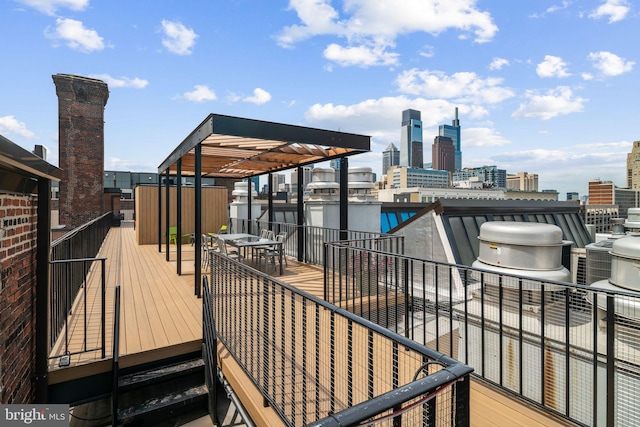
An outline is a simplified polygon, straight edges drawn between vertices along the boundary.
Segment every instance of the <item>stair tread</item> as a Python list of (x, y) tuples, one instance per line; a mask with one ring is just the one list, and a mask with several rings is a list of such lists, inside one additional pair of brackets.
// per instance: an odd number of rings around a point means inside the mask
[(185, 390), (167, 394), (159, 397), (150, 398), (144, 402), (136, 404), (118, 411), (118, 421), (126, 421), (140, 416), (146, 414), (173, 406), (177, 406), (186, 402), (200, 398), (204, 398), (208, 393), (208, 388), (204, 385), (198, 385)]
[(159, 367), (140, 372), (124, 375), (118, 380), (118, 386), (121, 391), (132, 388), (138, 385), (161, 381), (178, 375), (182, 375), (188, 372), (197, 370), (204, 367), (204, 362), (202, 358), (192, 360)]

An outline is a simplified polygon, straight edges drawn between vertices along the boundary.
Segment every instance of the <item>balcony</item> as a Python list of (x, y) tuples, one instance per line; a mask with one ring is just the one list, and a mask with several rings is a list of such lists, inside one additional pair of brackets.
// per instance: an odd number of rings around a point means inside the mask
[[(131, 223), (123, 223), (123, 227), (110, 229), (97, 257), (105, 259), (105, 302), (106, 342), (112, 343), (113, 317), (112, 305), (115, 286), (120, 284), (122, 293), (120, 366), (126, 368), (147, 364), (201, 350), (203, 341), (202, 300), (194, 294), (194, 255), (191, 244), (183, 244), (182, 275), (176, 275), (175, 245), (170, 246), (170, 262), (165, 262), (165, 252), (158, 252), (156, 245), (136, 245)], [(500, 382), (490, 377), (491, 385), (477, 375), (470, 384), (469, 414), (472, 425), (567, 425), (555, 411), (544, 411), (542, 405), (500, 389)], [(111, 374), (113, 360), (109, 344), (103, 359), (100, 351), (83, 352), (85, 332), (91, 343), (100, 341), (98, 300), (94, 298), (95, 304), (88, 303), (88, 319), (72, 315), (68, 327), (69, 353), (78, 353), (71, 356), (67, 367), (59, 367), (60, 358), (65, 352), (60, 342), (52, 347), (49, 381), (52, 390), (82, 379)], [(281, 310), (281, 302), (300, 291), (324, 308), (327, 291), (327, 271), (319, 266), (298, 261), (293, 257), (288, 257), (288, 264), (283, 275), (271, 276), (253, 269), (251, 265), (224, 262), (224, 275), (206, 274), (214, 286), (215, 277), (227, 277), (222, 283), (235, 283), (237, 293), (250, 277), (275, 284), (286, 291), (286, 298), (268, 300), (269, 306), (276, 304), (275, 316), (286, 318), (299, 314), (302, 308)], [(251, 342), (245, 336), (239, 351), (230, 337), (238, 337), (236, 331), (220, 340), (216, 346), (221, 371), (253, 418), (269, 425), (285, 425), (276, 404), (264, 405), (266, 397), (247, 368), (251, 363)], [(446, 336), (441, 340), (427, 340), (428, 346), (453, 356), (450, 336), (439, 331), (435, 336)], [(342, 317), (339, 336), (348, 338), (349, 310), (354, 304), (347, 304), (339, 313)], [(86, 287), (87, 294), (100, 285), (101, 272), (96, 268), (89, 276)], [(237, 305), (233, 311), (237, 317), (229, 325), (241, 325), (240, 320), (251, 317), (248, 311), (236, 313)], [(81, 313), (84, 300), (82, 289), (75, 301), (73, 313)], [(366, 341), (354, 340), (351, 344), (352, 352), (367, 349)], [(288, 337), (290, 332), (277, 327), (274, 342), (281, 342), (283, 331)], [(347, 371), (342, 371), (342, 375), (335, 384), (348, 384)], [(303, 347), (295, 346), (298, 356), (304, 353), (304, 347), (317, 348), (308, 343)], [(218, 298), (219, 303), (234, 305), (235, 297), (226, 301)], [(331, 323), (320, 321), (323, 335)], [(350, 387), (356, 394), (361, 392), (358, 382)], [(222, 288), (220, 295), (229, 296), (229, 288)], [(415, 314), (419, 310), (416, 303), (409, 311)], [(442, 309), (440, 316), (449, 317), (451, 313)], [(215, 264), (214, 271), (220, 272), (220, 263)], [(336, 348), (347, 345), (335, 342)], [(284, 362), (278, 355), (276, 364)], [(406, 330), (397, 329), (400, 333), (406, 335)], [(300, 417), (294, 424), (302, 425)], [(415, 343), (403, 347), (414, 348)], [(439, 303), (431, 308), (445, 306)], [(303, 323), (295, 322), (301, 329)], [(409, 336), (420, 343), (416, 336)]]

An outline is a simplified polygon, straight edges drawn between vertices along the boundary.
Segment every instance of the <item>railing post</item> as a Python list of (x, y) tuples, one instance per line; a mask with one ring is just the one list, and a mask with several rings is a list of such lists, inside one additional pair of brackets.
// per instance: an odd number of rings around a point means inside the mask
[[(410, 303), (409, 300), (410, 296), (409, 291), (409, 258), (404, 258), (403, 262), (404, 273), (403, 288), (404, 296), (405, 330), (404, 336), (410, 339), (409, 316), (409, 307)], [(436, 324), (440, 323), (436, 317)], [(435, 338), (438, 340), (438, 337)]]
[(615, 363), (615, 303), (613, 295), (607, 295), (606, 326), (606, 344), (607, 348), (606, 361), (607, 380), (606, 393), (606, 399), (607, 403), (606, 408), (606, 425), (609, 427), (613, 427), (615, 424)]
[(119, 339), (120, 321), (119, 317), (120, 311), (120, 287), (118, 284), (115, 289), (114, 319), (113, 340), (112, 369), (112, 427), (116, 427), (118, 424), (118, 393), (119, 371)]
[(464, 375), (455, 385), (455, 404), (456, 408), (455, 413), (455, 425), (458, 427), (470, 427), (470, 375)]

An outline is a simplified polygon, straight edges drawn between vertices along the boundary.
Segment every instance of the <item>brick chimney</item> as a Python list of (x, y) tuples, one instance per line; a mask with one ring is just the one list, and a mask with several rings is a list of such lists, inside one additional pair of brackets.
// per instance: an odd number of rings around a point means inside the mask
[(75, 228), (103, 214), (104, 162), (104, 110), (109, 94), (107, 83), (100, 80), (68, 74), (57, 74), (52, 76), (56, 89), (58, 100), (59, 122), (59, 167), (62, 171), (59, 196), (59, 223), (67, 228)]

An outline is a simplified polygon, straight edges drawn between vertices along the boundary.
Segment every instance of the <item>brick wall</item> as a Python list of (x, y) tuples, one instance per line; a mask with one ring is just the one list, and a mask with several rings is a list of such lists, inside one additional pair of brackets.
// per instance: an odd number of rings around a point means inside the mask
[(36, 202), (35, 197), (0, 193), (0, 237), (0, 403), (29, 403), (34, 401), (35, 345), (35, 297), (36, 275), (36, 247), (37, 223)]
[(59, 130), (59, 166), (62, 171), (59, 195), (59, 223), (69, 228), (75, 228), (103, 215), (104, 162), (104, 110), (109, 94), (107, 84), (100, 80), (65, 74), (55, 74), (53, 78), (58, 98)]

